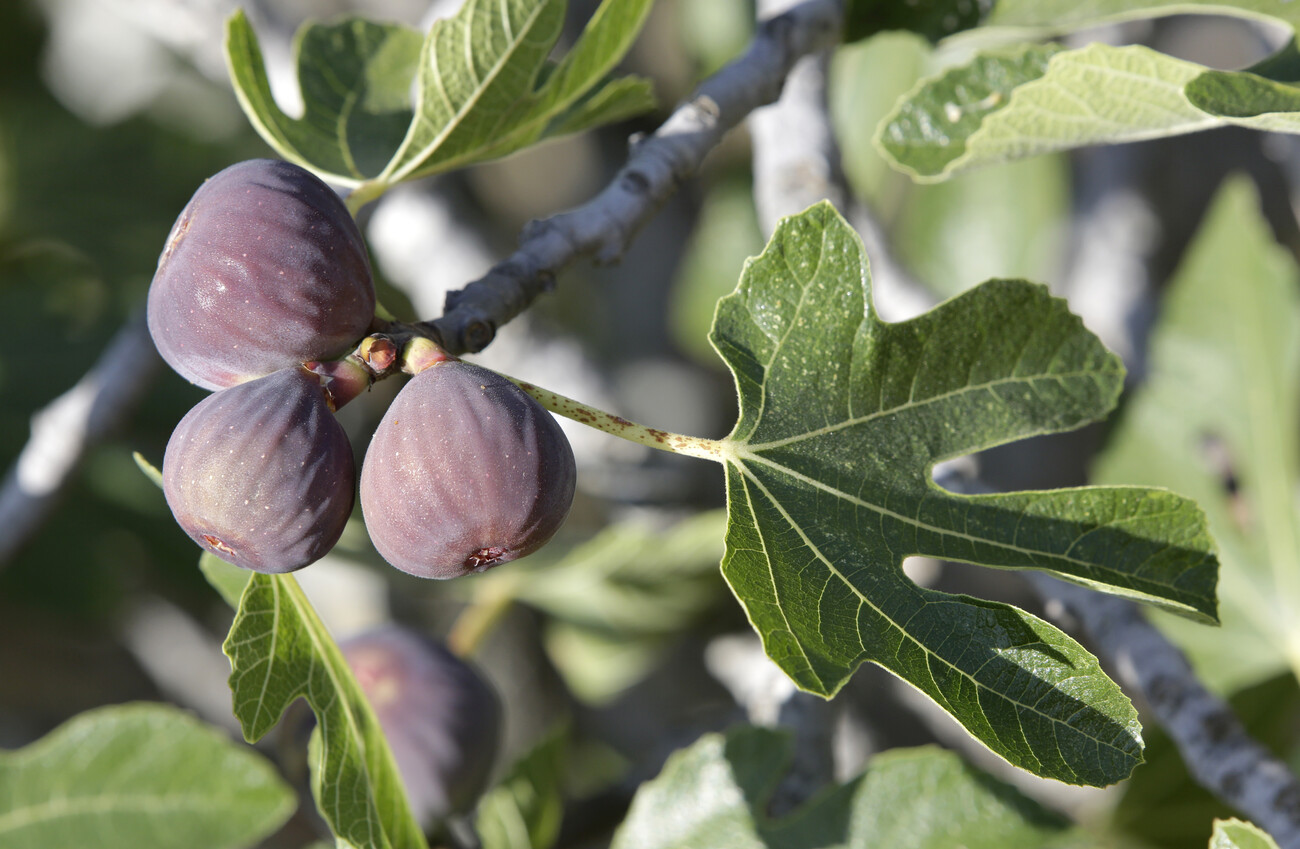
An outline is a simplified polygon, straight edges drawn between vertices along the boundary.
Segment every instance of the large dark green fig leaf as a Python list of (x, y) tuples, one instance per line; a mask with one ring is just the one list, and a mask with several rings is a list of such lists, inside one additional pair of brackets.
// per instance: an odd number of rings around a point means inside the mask
[(1124, 372), (1121, 363), (1046, 288), (1020, 281), (992, 280), (910, 321), (888, 325), (875, 316), (862, 243), (831, 206), (823, 204), (782, 222), (763, 254), (747, 264), (737, 291), (720, 301), (711, 339), (734, 374), (740, 398), (740, 420), (723, 444), (730, 518), (722, 570), (773, 658), (801, 688), (830, 697), (865, 660), (886, 667), (939, 703), (988, 747), (1019, 767), (1067, 782), (1099, 785), (1121, 780), (1140, 761), (1140, 730), (1132, 706), (1089, 653), (1058, 629), (1013, 606), (917, 587), (901, 570), (904, 557), (920, 555), (1001, 568), (1041, 570), (1073, 582), (1152, 603), (1202, 621), (1214, 621), (1217, 562), (1202, 512), (1190, 500), (1161, 489), (1116, 487), (962, 496), (941, 489), (930, 476), (935, 463), (1013, 440), (1075, 428), (1106, 415), (1120, 392)]

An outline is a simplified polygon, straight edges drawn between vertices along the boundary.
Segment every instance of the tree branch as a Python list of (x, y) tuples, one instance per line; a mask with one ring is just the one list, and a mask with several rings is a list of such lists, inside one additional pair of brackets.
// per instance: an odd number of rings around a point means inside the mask
[[(1174, 741), (1189, 772), (1199, 784), (1265, 830), (1285, 849), (1300, 849), (1300, 782), (1288, 767), (1250, 736), (1230, 705), (1204, 687), (1181, 651), (1147, 620), (1137, 604), (1062, 581), (1044, 574), (1029, 571), (1022, 573), (1044, 601), (1052, 618), (1072, 618), (1088, 635), (1095, 650), (1129, 693), (1139, 699)], [(954, 470), (936, 477), (936, 483), (949, 491), (971, 493), (990, 492), (988, 485)]]
[(1281, 847), (1300, 848), (1300, 782), (1286, 765), (1250, 736), (1231, 707), (1202, 685), (1182, 653), (1151, 625), (1135, 604), (1031, 572), (1031, 583), (1049, 604), (1074, 616), (1088, 633), (1098, 653), (1108, 661), (1126, 687), (1145, 701), (1153, 715), (1175, 742), (1188, 769), (1197, 782), (1271, 834)]
[(88, 450), (123, 421), (159, 370), (162, 362), (149, 336), (143, 310), (120, 329), (92, 369), (76, 385), (32, 416), (32, 434), (0, 487), (0, 567), (7, 563), (22, 545), (42, 526), (67, 482)]
[[(824, 198), (843, 211), (850, 196), (829, 114), (827, 91), (831, 44), (802, 57), (790, 68), (782, 94), (775, 103), (755, 110), (746, 121), (752, 139), (754, 196), (760, 227), (765, 235), (771, 235), (780, 218), (798, 213)], [(751, 636), (746, 642), (734, 645), (717, 641), (710, 645), (710, 668), (745, 709), (752, 723), (788, 728), (795, 742), (792, 764), (774, 790), (770, 806), (774, 817), (794, 810), (835, 779), (834, 739), (835, 713), (824, 699), (797, 690)], [(759, 32), (775, 19), (791, 10), (793, 0), (758, 0)], [(723, 662), (722, 653), (735, 661), (734, 665)]]
[(620, 258), (638, 229), (698, 166), (722, 137), (757, 107), (775, 101), (789, 72), (799, 58), (838, 43), (843, 5), (837, 0), (809, 0), (762, 24), (746, 53), (711, 77), (650, 136), (634, 142), (629, 159), (607, 188), (580, 208), (526, 226), (518, 250), (461, 291), (449, 293), (444, 316), (421, 325), (452, 354), (480, 351), (492, 341), (497, 328), (521, 313), (538, 296), (552, 287), (557, 273), (581, 256), (593, 255), (598, 262), (609, 263)]

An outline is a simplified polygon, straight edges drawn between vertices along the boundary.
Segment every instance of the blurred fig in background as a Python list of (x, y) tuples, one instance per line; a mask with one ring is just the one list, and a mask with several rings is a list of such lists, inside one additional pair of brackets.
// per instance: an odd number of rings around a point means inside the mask
[(184, 208), (168, 236), (148, 296), (148, 326), (158, 350), (173, 369), (192, 382), (209, 389), (228, 387), (302, 362), (339, 356), (366, 334), (374, 317), (375, 295), (367, 249), (358, 228), (339, 196), (317, 177), (299, 166), (276, 160), (250, 160), (228, 167), (206, 181)]
[(375, 432), (363, 463), (360, 494), (367, 527), (378, 552), (396, 568), (426, 578), (451, 578), (482, 570), (528, 555), (550, 540), (567, 516), (575, 493), (576, 464), (566, 436), (548, 411), (509, 380), (483, 367), (450, 359), (422, 370), (400, 391)]
[(447, 815), (468, 810), (485, 789), (495, 761), (501, 733), (502, 713), (498, 696), (479, 673), (440, 644), (413, 631), (396, 626), (386, 626), (340, 641), (340, 648), (377, 715), (405, 785), (413, 813), (426, 828)]
[(191, 409), (176, 427), (165, 450), (162, 472), (165, 497), (178, 523), (195, 542), (229, 563), (263, 573), (283, 573), (301, 568), (325, 555), (339, 539), (354, 504), (356, 473), (349, 439), (331, 411), (318, 378), (299, 366), (213, 393)]

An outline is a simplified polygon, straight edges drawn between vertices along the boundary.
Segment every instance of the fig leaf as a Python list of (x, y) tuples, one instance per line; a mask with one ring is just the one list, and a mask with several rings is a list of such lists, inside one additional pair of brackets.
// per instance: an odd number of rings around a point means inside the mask
[(1192, 501), (1164, 490), (1121, 486), (964, 496), (941, 489), (930, 476), (935, 463), (1022, 438), (1076, 428), (1109, 412), (1121, 389), (1124, 367), (1045, 287), (1011, 280), (991, 280), (913, 320), (887, 325), (875, 315), (863, 248), (857, 235), (825, 202), (781, 223), (764, 253), (747, 265), (737, 290), (719, 303), (711, 340), (736, 377), (741, 417), (725, 443), (729, 520), (722, 570), (773, 659), (802, 689), (832, 696), (864, 660), (879, 663), (935, 700), (989, 748), (1020, 768), (1070, 783), (1102, 785), (1121, 780), (1140, 760), (1140, 729), (1132, 705), (1088, 652), (1058, 629), (1014, 606), (924, 589), (903, 574), (903, 559), (918, 555), (1000, 568), (1034, 569), (1213, 623), (1218, 564), (1202, 512)]
[(321, 814), (342, 845), (367, 849), (427, 849), (425, 838), (410, 809), (393, 757), (378, 721), (340, 651), (296, 581), (288, 575), (256, 574), (250, 578), (223, 649), (233, 665), (230, 680), (234, 713), (250, 743), (263, 738), (293, 701), (302, 696), (316, 715), (321, 744), (312, 750), (320, 759), (313, 769), (313, 790)]

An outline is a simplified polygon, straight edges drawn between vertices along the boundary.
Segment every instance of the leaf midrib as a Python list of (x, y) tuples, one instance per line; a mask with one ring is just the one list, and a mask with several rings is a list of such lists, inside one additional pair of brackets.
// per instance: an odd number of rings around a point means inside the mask
[(157, 793), (91, 793), (54, 797), (35, 804), (28, 804), (0, 814), (0, 834), (9, 833), (32, 827), (51, 820), (78, 817), (100, 816), (113, 813), (163, 815), (180, 811), (189, 812), (218, 809), (223, 810), (229, 805), (230, 797), (215, 797), (210, 791), (163, 794)]
[[(420, 166), (460, 125), (466, 115), (473, 111), (485, 92), (526, 42), (526, 36), (550, 0), (543, 0), (537, 4), (520, 29), (519, 37), (510, 39), (510, 45), (491, 68), (484, 82), (480, 82), (474, 92), (438, 133), (411, 159), (391, 173), (381, 174), (379, 178), (392, 182), (400, 181)], [(393, 163), (400, 162), (407, 155), (408, 143), (417, 129), (425, 120), (417, 106), (415, 113), (415, 121), (407, 138), (392, 159)], [(433, 70), (439, 81), (439, 90), (444, 89), (441, 84), (442, 70), (435, 51), (431, 57)], [(510, 30), (508, 14), (499, 12), (498, 17), (504, 19), (506, 31)], [(466, 40), (470, 38), (471, 28), (465, 25)], [(424, 96), (425, 86), (421, 85), (419, 89), (420, 97)], [(444, 90), (442, 99), (451, 102)], [(472, 75), (472, 61), (467, 65)]]
[[(1031, 384), (1037, 381), (1054, 380), (1058, 382), (1083, 378), (1094, 379), (1103, 374), (1117, 375), (1116, 369), (1106, 371), (1084, 370), (1055, 373), (1035, 374), (1030, 376), (1001, 378), (978, 384), (970, 384), (918, 401), (910, 400), (903, 404), (874, 411), (869, 414), (780, 439), (759, 443), (737, 442), (737, 453), (750, 453), (776, 449), (818, 437), (835, 433), (847, 428), (869, 423), (880, 418), (948, 400), (964, 393), (985, 391), (1005, 385), (1020, 384)], [(761, 425), (761, 411), (755, 430)], [(764, 392), (764, 400), (768, 393)]]
[[(324, 659), (325, 671), (332, 686), (345, 722), (353, 733), (344, 736), (350, 746), (352, 741), (356, 742), (360, 773), (368, 790), (365, 823), (372, 832), (368, 837), (373, 838), (373, 831), (377, 830), (382, 844), (391, 844), (383, 825), (377, 803), (376, 787), (365, 752), (365, 741), (348, 697), (348, 690), (344, 688), (335, 668), (319, 639), (315, 628), (307, 627), (306, 631), (315, 651), (316, 656)], [(316, 616), (300, 591), (288, 593), (303, 622), (310, 625)], [(322, 781), (322, 793), (330, 785), (337, 796), (342, 784), (337, 774), (328, 781)], [(320, 774), (324, 776), (325, 747), (322, 739)], [(325, 716), (320, 716), (323, 737), (325, 732)], [(340, 771), (346, 758), (340, 758), (339, 763)], [(341, 803), (336, 797), (336, 810), (341, 808)]]
[[(754, 484), (778, 511), (792, 529), (798, 534), (805, 545), (829, 571), (833, 575), (859, 599), (861, 605), (871, 608), (928, 657), (932, 657), (971, 683), (978, 691), (985, 692), (1026, 712), (1042, 717), (1051, 723), (1069, 728), (1073, 732), (1129, 758), (1128, 752), (1112, 743), (1095, 736), (1031, 705), (1023, 703), (980, 682), (967, 672), (931, 650), (918, 640), (904, 627), (877, 606), (837, 569), (815, 544), (809, 538), (800, 524), (796, 522), (765, 486), (745, 466), (739, 465), (740, 473)], [(1017, 725), (1029, 751), (1033, 752), (1034, 748), (1025, 734), (1023, 724), (1017, 711)], [(944, 708), (954, 717), (961, 716), (944, 698)], [(939, 697), (943, 696), (931, 675), (931, 680)], [(1059, 691), (1062, 685), (1048, 684)], [(771, 564), (773, 559), (765, 554), (765, 559)], [(865, 647), (859, 638), (859, 645), (865, 652)], [(1034, 760), (1041, 762), (1035, 753)], [(800, 640), (800, 649), (804, 651)], [(1077, 771), (1070, 769), (1077, 776)]]
[[(366, 759), (359, 726), (348, 699), (335, 670), (310, 624), (315, 619), (313, 611), (299, 588), (297, 592), (290, 591), (286, 593), (297, 612), (317, 657), (326, 658), (325, 671), (337, 695), (346, 725), (352, 729), (352, 735), (344, 735), (347, 741), (358, 740), (359, 771), (366, 785), (370, 790), (368, 797), (371, 803), (366, 805), (365, 824), (372, 833), (369, 837), (373, 840), (373, 830), (378, 827), (380, 845), (391, 845), (381, 821), (373, 790), (376, 786)], [(290, 575), (269, 576), (272, 599), (271, 609), (272, 625), (269, 638), (271, 645), (268, 653), (258, 658), (257, 663), (267, 666), (259, 692), (255, 700), (257, 715), (268, 714), (267, 730), (279, 718), (267, 706), (267, 693), (276, 670), (276, 662), (282, 602), (282, 581), (294, 581)], [(341, 784), (336, 775), (327, 777), (322, 767), (326, 748), (322, 742), (320, 754), (322, 759), (320, 773), (322, 794), (330, 787), (337, 793)], [(323, 737), (327, 720), (323, 706), (316, 704), (317, 695), (305, 686), (299, 694), (307, 697), (317, 711)], [(336, 797), (335, 811), (341, 809)], [(346, 758), (340, 757), (340, 770)], [(246, 640), (235, 645), (239, 646), (252, 641)], [(312, 663), (313, 668), (320, 664)]]
[[(764, 465), (782, 474), (855, 505), (921, 530), (986, 546), (991, 546), (1019, 553), (1033, 558), (1042, 557), (1060, 560), (1094, 570), (1098, 566), (1094, 562), (1047, 550), (1027, 548), (1010, 543), (997, 541), (930, 524), (915, 518), (898, 513), (880, 505), (849, 494), (818, 480), (777, 462), (741, 449), (734, 452), (731, 456), (743, 466), (743, 461), (750, 461)], [(1106, 522), (1078, 536), (1071, 544), (1071, 548), (1089, 533), (1119, 523)], [(1148, 595), (1134, 587), (1121, 585), (1123, 589)], [(1171, 509), (1164, 512), (1169, 515), (1179, 515), (1179, 510)], [(1175, 589), (1173, 585), (1151, 581), (1150, 583)], [(1001, 568), (997, 563), (976, 563), (980, 565)], [(1162, 598), (1166, 603), (1177, 603), (1174, 599)], [(1161, 514), (1143, 514), (1144, 521), (1151, 516)], [(932, 554), (932, 552), (911, 552), (911, 554)], [(1124, 517), (1124, 521), (1131, 521), (1133, 517)], [(1040, 568), (1051, 569), (1050, 564)], [(955, 499), (963, 497), (949, 494)], [(947, 494), (944, 490), (938, 491)]]

